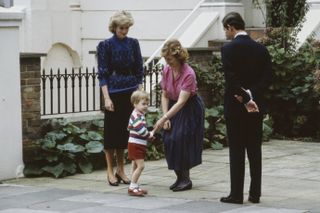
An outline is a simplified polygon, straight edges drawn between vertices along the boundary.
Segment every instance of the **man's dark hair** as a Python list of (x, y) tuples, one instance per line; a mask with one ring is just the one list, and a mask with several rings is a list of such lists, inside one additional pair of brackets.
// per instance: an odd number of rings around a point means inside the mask
[(235, 12), (230, 12), (223, 18), (222, 23), (224, 28), (228, 29), (228, 25), (232, 26), (237, 30), (244, 30), (245, 26), (245, 23), (243, 19), (239, 13)]

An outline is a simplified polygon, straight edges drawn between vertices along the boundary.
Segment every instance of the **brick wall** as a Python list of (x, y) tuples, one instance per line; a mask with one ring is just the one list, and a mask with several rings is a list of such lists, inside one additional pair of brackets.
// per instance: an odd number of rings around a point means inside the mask
[(190, 57), (190, 61), (199, 65), (201, 68), (206, 69), (210, 68), (211, 65), (210, 64), (212, 61), (214, 52), (218, 52), (218, 49), (214, 48), (189, 48), (188, 51)]
[(40, 129), (41, 125), (40, 110), (40, 88), (41, 84), (40, 80), (41, 70), (41, 56), (46, 56), (43, 54), (37, 54), (25, 53), (20, 55), (20, 63), (21, 85), (22, 111), (22, 120), (23, 142), (23, 147), (24, 151), (31, 147), (31, 142), (39, 138)]

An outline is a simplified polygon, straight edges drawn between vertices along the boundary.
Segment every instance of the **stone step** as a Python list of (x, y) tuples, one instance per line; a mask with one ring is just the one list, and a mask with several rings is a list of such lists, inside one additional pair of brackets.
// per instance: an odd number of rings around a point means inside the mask
[[(246, 31), (251, 38), (255, 40), (256, 40), (265, 36), (266, 35), (265, 30), (265, 28), (246, 28)], [(223, 39), (216, 39), (214, 40), (209, 40), (208, 43), (208, 47), (212, 48), (217, 51), (220, 51), (221, 47), (226, 43), (230, 41)]]
[(214, 51), (220, 51), (221, 47), (226, 43), (231, 42), (227, 40), (222, 40), (216, 39), (214, 40), (209, 40), (208, 42), (208, 46), (209, 48), (213, 48)]
[(265, 36), (266, 35), (266, 31), (265, 28), (246, 28), (246, 31), (252, 39), (256, 40)]

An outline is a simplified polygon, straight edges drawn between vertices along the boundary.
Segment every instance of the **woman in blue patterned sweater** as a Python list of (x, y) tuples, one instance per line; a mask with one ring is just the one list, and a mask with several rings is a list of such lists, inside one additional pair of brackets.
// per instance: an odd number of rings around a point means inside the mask
[[(143, 62), (139, 44), (137, 39), (127, 37), (129, 29), (134, 23), (133, 19), (130, 13), (126, 11), (118, 11), (110, 18), (109, 31), (115, 35), (110, 38), (100, 42), (97, 47), (98, 75), (100, 86), (102, 90), (104, 98), (105, 113), (104, 138), (104, 146), (107, 165), (107, 176), (109, 184), (113, 186), (118, 186), (121, 181), (126, 184), (131, 183), (124, 171), (124, 150), (127, 149), (128, 141), (128, 135), (127, 126), (130, 115), (133, 109), (130, 100), (132, 92), (142, 87), (143, 71)], [(117, 167), (116, 172), (113, 171), (113, 160), (114, 154), (116, 155)]]

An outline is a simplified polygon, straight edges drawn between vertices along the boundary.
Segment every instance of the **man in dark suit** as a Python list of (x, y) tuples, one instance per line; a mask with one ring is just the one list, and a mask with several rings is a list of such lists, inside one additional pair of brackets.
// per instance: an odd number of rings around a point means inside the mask
[(242, 204), (243, 202), (243, 193), (245, 170), (245, 153), (247, 152), (250, 168), (250, 174), (251, 180), (248, 200), (253, 203), (259, 203), (261, 194), (262, 153), (261, 155), (263, 113), (265, 113), (265, 105), (263, 97), (271, 82), (272, 76), (271, 62), (269, 54), (265, 47), (251, 39), (244, 30), (245, 24), (241, 16), (238, 13), (232, 12), (225, 16), (222, 22), (227, 39), (233, 40), (222, 47), (221, 52), (222, 61), (225, 78), (225, 86), (224, 107), (229, 148), (231, 189), (229, 196), (220, 198), (220, 202)]

